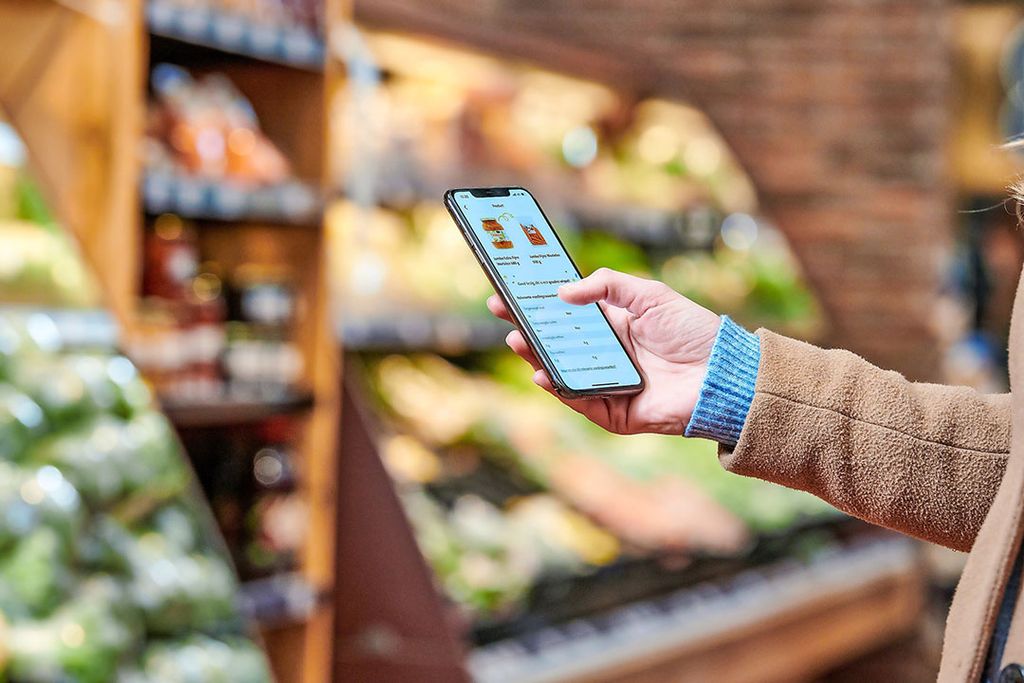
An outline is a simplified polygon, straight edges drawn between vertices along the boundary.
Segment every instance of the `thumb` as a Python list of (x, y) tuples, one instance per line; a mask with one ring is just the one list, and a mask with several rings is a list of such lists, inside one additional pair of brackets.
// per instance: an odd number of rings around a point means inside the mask
[(589, 276), (579, 281), (561, 286), (558, 291), (559, 297), (567, 303), (581, 305), (603, 301), (613, 306), (626, 309), (635, 316), (640, 316), (651, 307), (663, 301), (668, 295), (673, 293), (671, 289), (658, 281), (646, 279), (605, 268), (600, 268)]

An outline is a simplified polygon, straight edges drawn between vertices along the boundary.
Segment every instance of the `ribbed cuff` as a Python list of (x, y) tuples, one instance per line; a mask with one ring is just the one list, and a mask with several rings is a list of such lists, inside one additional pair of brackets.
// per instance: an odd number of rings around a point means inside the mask
[(760, 359), (760, 339), (735, 323), (727, 316), (722, 316), (722, 322), (711, 351), (708, 367), (693, 414), (685, 430), (685, 436), (707, 438), (731, 446), (737, 443), (753, 399), (756, 380)]

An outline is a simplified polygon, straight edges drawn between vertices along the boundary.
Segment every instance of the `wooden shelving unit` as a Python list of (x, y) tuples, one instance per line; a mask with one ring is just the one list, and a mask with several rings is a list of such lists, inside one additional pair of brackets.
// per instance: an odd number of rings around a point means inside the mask
[(316, 408), (315, 398), (312, 393), (303, 392), (265, 401), (224, 400), (193, 402), (177, 402), (163, 401), (162, 408), (164, 413), (176, 427), (189, 429), (230, 427), (254, 424), (276, 415), (296, 415)]
[[(300, 426), (297, 449), (301, 471), (300, 484), (310, 514), (299, 574), (281, 582), (281, 608), (260, 617), (262, 634), (277, 677), (283, 683), (321, 683), (330, 679), (333, 653), (336, 514), (336, 449), (339, 414), (338, 380), (340, 367), (328, 311), (323, 200), (329, 177), (327, 104), (338, 74), (327, 55), (326, 38), (301, 29), (278, 29), (251, 22), (241, 15), (198, 11), (167, 0), (134, 0), (146, 4), (139, 12), (145, 64), (160, 61), (181, 65), (194, 74), (221, 72), (251, 101), (265, 133), (285, 155), (296, 173), (296, 181), (253, 190), (140, 171), (136, 184), (142, 202), (132, 230), (142, 231), (143, 216), (172, 211), (196, 222), (201, 252), (212, 255), (229, 271), (241, 263), (284, 264), (292, 274), (302, 303), (294, 340), (303, 352), (304, 376), (299, 394), (267, 403), (168, 404), (168, 416), (182, 429), (215, 429), (256, 423), (273, 415), (290, 414)], [(328, 26), (346, 11), (340, 1), (324, 0)], [(141, 116), (147, 101), (142, 88), (134, 102)]]
[[(327, 104), (341, 77), (328, 55), (326, 38), (302, 29), (277, 29), (249, 21), (244, 16), (201, 12), (169, 0), (129, 0), (93, 10), (93, 3), (59, 3), (30, 0), (1, 6), (4, 63), (21, 65), (0, 75), (0, 102), (36, 156), (31, 162), (52, 207), (76, 237), (101, 282), (109, 306), (127, 336), (133, 332), (140, 300), (143, 231), (148, 216), (174, 211), (196, 222), (200, 249), (230, 268), (242, 263), (286, 264), (301, 303), (293, 341), (301, 350), (305, 374), (295, 394), (264, 403), (226, 401), (213, 404), (167, 404), (168, 415), (181, 429), (207, 429), (254, 424), (273, 415), (289, 414), (298, 426), (299, 486), (309, 511), (307, 539), (298, 571), (272, 583), (277, 593), (251, 583), (243, 601), (258, 623), (277, 678), (282, 683), (321, 683), (331, 680), (334, 650), (335, 541), (337, 530), (336, 470), (340, 363), (328, 312), (323, 201), (329, 177)], [(297, 176), (294, 183), (255, 190), (147, 174), (140, 164), (147, 99), (146, 77), (153, 59), (177, 64), (196, 74), (221, 71), (251, 100), (264, 132), (286, 156)], [(342, 19), (350, 9), (340, 0), (325, 0), (325, 26)]]

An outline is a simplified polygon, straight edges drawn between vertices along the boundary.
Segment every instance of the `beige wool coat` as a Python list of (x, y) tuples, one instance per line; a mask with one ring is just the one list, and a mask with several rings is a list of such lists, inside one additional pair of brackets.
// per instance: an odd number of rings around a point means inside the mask
[[(1001, 599), (1022, 539), (1024, 502), (1024, 394), (983, 395), (967, 388), (909, 382), (897, 373), (880, 369), (851, 353), (838, 350), (824, 350), (759, 329), (762, 351), (754, 398), (743, 430), (735, 448), (721, 448), (720, 459), (728, 470), (811, 492), (854, 516), (936, 543), (970, 553), (947, 622), (939, 682), (981, 681)], [(1024, 280), (1022, 276), (1014, 306), (1009, 347), (1010, 390), (1024, 381)], [(1024, 664), (1024, 601), (1018, 596), (1000, 668), (1012, 662)]]

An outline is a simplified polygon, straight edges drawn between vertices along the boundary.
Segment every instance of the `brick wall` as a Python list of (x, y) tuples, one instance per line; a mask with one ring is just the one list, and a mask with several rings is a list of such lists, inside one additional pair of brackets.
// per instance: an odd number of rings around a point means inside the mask
[(524, 59), (603, 81), (628, 91), (682, 98), (706, 111), (757, 184), (763, 208), (788, 235), (825, 307), (832, 327), (828, 342), (850, 348), (916, 378), (936, 377), (939, 351), (932, 328), (934, 300), (949, 248), (951, 217), (942, 150), (946, 133), (950, 79), (948, 5), (941, 0), (435, 0), (356, 0), (356, 20), (373, 27), (407, 30), (454, 40), (495, 54)]

